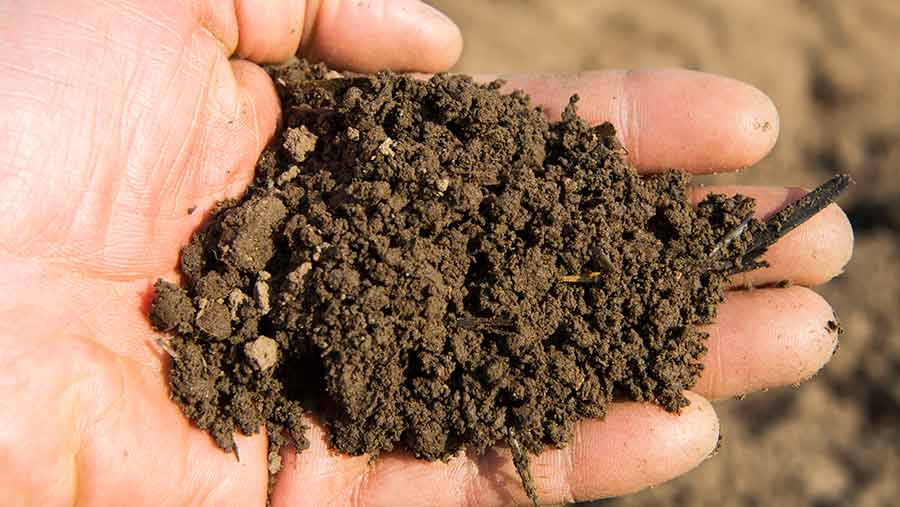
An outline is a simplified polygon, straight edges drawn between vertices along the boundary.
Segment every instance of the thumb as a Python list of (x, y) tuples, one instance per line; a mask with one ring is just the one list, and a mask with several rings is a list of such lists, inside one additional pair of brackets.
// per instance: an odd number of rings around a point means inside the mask
[(316, 61), (323, 61), (335, 68), (362, 71), (373, 71), (387, 68), (403, 71), (435, 72), (447, 69), (459, 58), (462, 48), (462, 38), (458, 27), (442, 13), (418, 0), (236, 0), (235, 11), (238, 34), (236, 53), (241, 57), (259, 63), (271, 63), (284, 61), (297, 54)]

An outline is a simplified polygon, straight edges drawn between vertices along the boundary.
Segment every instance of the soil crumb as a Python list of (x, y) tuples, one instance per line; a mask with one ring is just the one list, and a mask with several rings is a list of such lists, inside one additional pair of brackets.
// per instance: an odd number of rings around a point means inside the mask
[(574, 96), (559, 122), (549, 122), (523, 93), (500, 94), (501, 83), (477, 84), (465, 76), (436, 75), (427, 82), (391, 73), (337, 76), (323, 67), (300, 63), (271, 70), (284, 108), (283, 129), (259, 160), (254, 182), (241, 198), (221, 203), (181, 253), (185, 288), (160, 280), (150, 317), (157, 329), (171, 333), (170, 395), (196, 425), (208, 431), (223, 450), (235, 451), (232, 432), (253, 433), (266, 423), (270, 440), (270, 473), (280, 470), (279, 448), (289, 443), (302, 450), (306, 445), (302, 415), (310, 411), (327, 426), (333, 447), (352, 456), (402, 448), (425, 460), (444, 459), (467, 447), (481, 453), (500, 441), (517, 450), (515, 462), (531, 499), (536, 500), (525, 459), (547, 446), (565, 446), (578, 419), (604, 417), (610, 402), (619, 399), (653, 402), (675, 413), (688, 403), (682, 392), (695, 384), (707, 336), (697, 327), (713, 320), (732, 272), (757, 266), (758, 237), (766, 226), (750, 217), (755, 205), (749, 197), (712, 195), (695, 207), (685, 197), (688, 176), (675, 171), (642, 178), (625, 161), (612, 124), (589, 126), (577, 116)]

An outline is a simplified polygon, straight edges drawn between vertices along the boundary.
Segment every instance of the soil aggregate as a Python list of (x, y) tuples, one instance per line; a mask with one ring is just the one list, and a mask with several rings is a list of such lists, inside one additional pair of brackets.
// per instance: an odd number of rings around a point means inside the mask
[(255, 433), (263, 423), (268, 427), (271, 475), (281, 469), (279, 451), (286, 444), (305, 449), (303, 414), (312, 413), (327, 426), (333, 448), (350, 455), (377, 454), (399, 448), (427, 460), (446, 459), (466, 447), (481, 453), (500, 442), (511, 446), (527, 494), (536, 501), (527, 466), (527, 454), (567, 443), (577, 419), (603, 417), (610, 402), (621, 399), (651, 402), (675, 413), (688, 403), (682, 392), (694, 385), (702, 368), (706, 334), (697, 327), (713, 321), (732, 273), (760, 267), (759, 256), (786, 231), (751, 218), (755, 203), (750, 197), (711, 195), (695, 206), (685, 196), (689, 177), (677, 171), (642, 177), (626, 163), (612, 124), (589, 125), (578, 117), (575, 95), (558, 122), (552, 122), (520, 92), (500, 94), (501, 82), (477, 84), (465, 76), (437, 75), (426, 81), (398, 74), (340, 75), (322, 66), (299, 62), (270, 70), (282, 102), (283, 126), (258, 162), (255, 179), (243, 196), (219, 204), (182, 252), (183, 287), (160, 279), (150, 314), (152, 325), (168, 334), (170, 395), (192, 422), (209, 433), (221, 449), (236, 452), (232, 432)]

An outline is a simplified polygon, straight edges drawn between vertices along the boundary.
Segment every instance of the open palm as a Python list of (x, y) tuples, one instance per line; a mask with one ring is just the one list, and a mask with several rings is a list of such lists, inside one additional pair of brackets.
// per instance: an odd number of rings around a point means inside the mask
[[(216, 201), (239, 194), (251, 178), (256, 158), (274, 131), (280, 109), (271, 83), (257, 63), (282, 61), (299, 52), (339, 67), (365, 71), (386, 68), (431, 72), (447, 68), (459, 55), (461, 40), (453, 23), (417, 1), (159, 0), (86, 1), (51, 0), (0, 3), (0, 423), (0, 496), (20, 505), (265, 505), (267, 477), (266, 434), (236, 437), (242, 461), (222, 452), (168, 400), (163, 355), (146, 318), (153, 283), (159, 276), (175, 281), (179, 249)], [(830, 357), (835, 343), (824, 323), (832, 317), (828, 305), (806, 287), (829, 280), (849, 258), (853, 239), (843, 214), (832, 206), (769, 252), (774, 268), (746, 275), (756, 285), (791, 278), (798, 286), (732, 293), (711, 332), (707, 369), (680, 418), (639, 403), (616, 404), (605, 420), (580, 423), (570, 448), (546, 451), (531, 465), (541, 499), (556, 502), (626, 493), (666, 480), (692, 468), (715, 448), (718, 432), (716, 416), (706, 400), (799, 381), (813, 374)], [(765, 156), (777, 137), (777, 116), (769, 100), (753, 88), (727, 79), (681, 71), (587, 73), (572, 77), (513, 77), (511, 86), (525, 88), (554, 115), (572, 92), (579, 92), (591, 121), (612, 120), (620, 129), (635, 164), (646, 172), (672, 166), (703, 172), (742, 168)], [(311, 420), (311, 448), (298, 456), (288, 450), (272, 497), (273, 505), (503, 505), (525, 500), (507, 453), (500, 449), (479, 457), (462, 455), (445, 463), (419, 463), (402, 454), (391, 454), (370, 465), (367, 458), (339, 456), (327, 449), (321, 428)], [(762, 214), (799, 195), (784, 188), (731, 188), (760, 198)]]

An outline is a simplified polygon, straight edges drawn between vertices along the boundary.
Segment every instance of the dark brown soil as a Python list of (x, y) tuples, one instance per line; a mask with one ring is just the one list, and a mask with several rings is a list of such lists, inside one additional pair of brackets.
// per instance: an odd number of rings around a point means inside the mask
[(576, 96), (559, 123), (551, 123), (520, 94), (500, 95), (499, 84), (476, 85), (467, 77), (439, 75), (426, 82), (392, 74), (340, 77), (322, 68), (301, 63), (272, 71), (283, 102), (284, 129), (259, 160), (256, 179), (242, 198), (220, 204), (182, 252), (185, 289), (160, 280), (150, 318), (158, 329), (171, 332), (171, 393), (189, 418), (211, 434), (221, 448), (235, 451), (232, 432), (253, 433), (266, 423), (270, 437), (270, 472), (280, 469), (279, 448), (289, 442), (302, 449), (306, 444), (301, 414), (311, 410), (329, 427), (334, 447), (349, 454), (378, 453), (400, 447), (426, 460), (443, 459), (468, 446), (481, 453), (501, 440), (517, 451), (517, 468), (527, 473), (525, 452), (538, 452), (546, 445), (565, 446), (576, 419), (604, 416), (609, 401), (620, 398), (653, 402), (675, 412), (687, 403), (682, 391), (692, 386), (700, 372), (705, 336), (696, 326), (712, 320), (731, 273), (754, 266), (765, 224), (747, 218), (755, 205), (749, 198), (712, 196), (695, 208), (685, 198), (687, 177), (674, 171), (645, 179), (625, 164), (611, 124), (590, 127), (576, 116)]
[(694, 180), (708, 184), (742, 184), (812, 186), (838, 172), (849, 172), (858, 183), (842, 201), (856, 235), (853, 257), (842, 276), (817, 290), (836, 309), (847, 332), (837, 355), (811, 382), (714, 404), (726, 439), (721, 453), (686, 476), (636, 495), (589, 504), (622, 507), (810, 506), (882, 507), (897, 504), (900, 497), (900, 316), (900, 208), (892, 204), (900, 202), (900, 58), (895, 57), (900, 42), (900, 3), (881, 0), (818, 0), (813, 10), (809, 1), (759, 2), (712, 2), (708, 0), (652, 0), (648, 2), (549, 2), (537, 0), (500, 0), (485, 2), (430, 0), (460, 25), (467, 44), (455, 73), (539, 73), (629, 68), (683, 67), (726, 75), (752, 84), (771, 97), (781, 115), (779, 140), (773, 151), (751, 170)]

